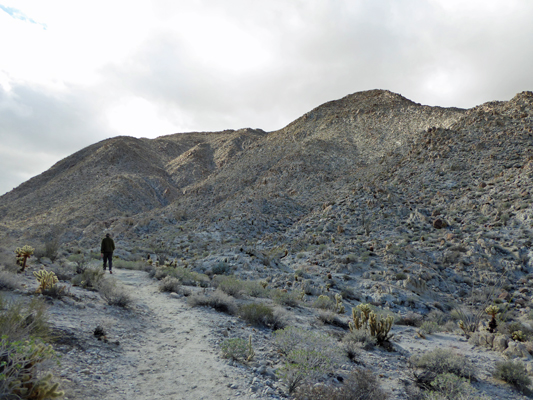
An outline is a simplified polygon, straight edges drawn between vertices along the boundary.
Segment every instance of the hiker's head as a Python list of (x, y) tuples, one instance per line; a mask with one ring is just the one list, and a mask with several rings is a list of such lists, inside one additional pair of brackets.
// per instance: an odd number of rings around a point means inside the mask
[(109, 238), (110, 237), (110, 233), (106, 233), (106, 237)]

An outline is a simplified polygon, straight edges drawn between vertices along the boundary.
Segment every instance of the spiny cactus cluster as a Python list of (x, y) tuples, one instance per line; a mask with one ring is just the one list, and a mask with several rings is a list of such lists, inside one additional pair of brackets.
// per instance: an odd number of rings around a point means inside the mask
[(43, 377), (37, 377), (37, 368), (43, 361), (51, 359), (55, 357), (55, 353), (51, 346), (34, 340), (22, 342), (17, 342), (7, 343), (5, 335), (2, 338), (2, 347), (5, 352), (4, 360), (0, 365), (2, 367), (0, 376), (9, 381), (9, 389), (13, 395), (17, 398), (40, 400), (62, 397), (64, 392), (58, 390), (60, 383), (52, 383), (53, 374), (49, 374)]
[(64, 396), (64, 392), (59, 390), (59, 382), (53, 383), (51, 382), (53, 375), (49, 374), (42, 378), (36, 383), (30, 383), (22, 381), (18, 381), (16, 382), (20, 387), (15, 390), (14, 393), (15, 394), (22, 397), (34, 400), (41, 400), (57, 398)]
[(349, 322), (349, 327), (351, 331), (365, 329), (374, 337), (375, 337), (378, 344), (382, 344), (390, 340), (391, 336), (389, 334), (393, 324), (393, 317), (390, 315), (384, 318), (372, 311), (369, 304), (359, 304), (356, 308), (352, 308), (352, 321)]
[(497, 327), (496, 316), (498, 314), (499, 310), (498, 306), (494, 305), (490, 305), (484, 310), (487, 314), (491, 315), (491, 320), (489, 323), (489, 331), (490, 333), (494, 333)]
[(24, 246), (15, 250), (17, 260), (17, 264), (21, 266), (21, 271), (24, 271), (26, 267), (27, 259), (31, 257), (32, 256), (34, 252), (34, 248), (28, 245)]
[(41, 293), (52, 288), (58, 283), (58, 279), (54, 272), (50, 271), (42, 270), (34, 271), (33, 274), (36, 278), (40, 285), (36, 292)]
[(339, 314), (344, 314), (345, 312), (345, 308), (342, 302), (342, 295), (340, 294), (335, 294), (335, 303), (336, 301), (335, 307), (335, 311)]

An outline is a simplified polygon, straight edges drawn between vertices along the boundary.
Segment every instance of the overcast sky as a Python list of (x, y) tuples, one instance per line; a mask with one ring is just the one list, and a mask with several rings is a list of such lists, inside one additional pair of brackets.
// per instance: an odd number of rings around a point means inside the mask
[(167, 0), (99, 0), (83, 1), (61, 0), (0, 0), (0, 195), (47, 169), (61, 159), (86, 146), (106, 138), (121, 135), (151, 138), (172, 133), (191, 131), (211, 131), (249, 127), (271, 131), (281, 128), (318, 105), (354, 92), (371, 89), (388, 89), (422, 104), (469, 108), (487, 101), (508, 100), (521, 90), (533, 90), (533, 0)]

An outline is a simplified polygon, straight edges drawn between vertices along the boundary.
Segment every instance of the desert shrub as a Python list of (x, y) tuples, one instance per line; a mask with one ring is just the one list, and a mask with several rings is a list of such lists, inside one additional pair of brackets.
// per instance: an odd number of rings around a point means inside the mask
[(338, 327), (346, 330), (350, 329), (348, 323), (340, 319), (337, 313), (330, 311), (324, 310), (320, 310), (318, 313), (318, 320), (325, 324)]
[(17, 273), (20, 269), (20, 268), (16, 262), (16, 258), (15, 260), (11, 255), (11, 254), (8, 256), (4, 254), (1, 254), (0, 265), (2, 265), (4, 271), (5, 271), (13, 273)]
[(27, 340), (32, 337), (39, 337), (46, 341), (50, 338), (50, 331), (45, 303), (39, 299), (34, 299), (28, 302), (18, 301), (7, 301), (0, 295), (0, 336), (6, 336), (10, 342)]
[(329, 297), (324, 295), (320, 295), (313, 303), (312, 307), (327, 310), (331, 310), (331, 311), (335, 310), (336, 305), (335, 301), (330, 298)]
[(179, 293), (179, 292), (181, 288), (181, 282), (176, 278), (169, 276), (168, 276), (164, 278), (159, 282), (159, 291), (164, 292), (170, 292)]
[(0, 270), (0, 290), (13, 290), (19, 288), (19, 284), (16, 276), (14, 273), (4, 270)]
[(415, 367), (424, 370), (419, 374), (415, 373), (415, 377), (419, 385), (428, 388), (438, 375), (448, 373), (464, 378), (471, 379), (475, 378), (476, 369), (474, 364), (464, 356), (445, 349), (438, 349), (424, 353), (419, 356), (411, 356), (410, 363)]
[(88, 267), (83, 269), (81, 273), (78, 274), (72, 278), (72, 284), (75, 286), (79, 286), (85, 288), (92, 288), (96, 289), (99, 283), (105, 276), (104, 272), (101, 268), (95, 267)]
[(133, 300), (129, 294), (124, 287), (118, 285), (115, 280), (107, 279), (101, 279), (97, 285), (97, 289), (102, 298), (110, 305), (115, 306), (122, 307), (126, 307), (130, 306)]
[(221, 350), (223, 358), (229, 358), (233, 360), (242, 361), (250, 361), (254, 357), (254, 353), (250, 336), (249, 341), (241, 338), (233, 338), (224, 340), (221, 344)]
[(62, 266), (54, 264), (53, 264), (48, 267), (50, 271), (54, 272), (58, 279), (58, 280), (63, 281), (71, 281), (74, 277), (76, 274), (76, 268), (69, 267), (64, 265)]
[(295, 400), (364, 400), (385, 399), (389, 396), (380, 388), (378, 380), (374, 374), (365, 370), (353, 370), (346, 379), (343, 385), (339, 387), (324, 385), (317, 385), (310, 383), (301, 385), (294, 393)]
[(263, 286), (260, 282), (252, 281), (246, 281), (245, 290), (246, 294), (250, 296), (260, 298), (264, 298), (269, 297), (270, 291), (270, 290)]
[(213, 281), (213, 285), (223, 292), (231, 296), (235, 297), (239, 297), (245, 292), (246, 282), (238, 279), (232, 276), (223, 276), (219, 278), (221, 279), (216, 279)]
[(494, 378), (500, 379), (510, 384), (519, 390), (524, 391), (531, 383), (531, 379), (528, 375), (525, 365), (519, 361), (514, 362), (512, 361), (504, 361), (502, 362), (497, 362), (495, 366), (495, 370), (493, 374)]
[(79, 263), (83, 261), (85, 257), (83, 253), (82, 255), (81, 253), (79, 254), (72, 254), (67, 257), (67, 260), (71, 262), (75, 262)]
[(132, 261), (120, 259), (114, 259), (113, 262), (113, 267), (118, 268), (132, 270), (141, 270), (145, 267), (145, 262), (141, 261)]
[(166, 276), (170, 276), (179, 279), (183, 285), (190, 286), (196, 286), (207, 287), (209, 283), (209, 278), (204, 274), (198, 273), (189, 269), (182, 267), (164, 267), (162, 268), (156, 268), (154, 275), (156, 279), (160, 280), (166, 277)]
[(211, 271), (213, 275), (228, 275), (231, 271), (231, 266), (224, 262), (220, 262), (212, 268)]
[(219, 290), (217, 290), (210, 295), (201, 294), (199, 293), (188, 297), (188, 304), (193, 307), (200, 306), (207, 306), (213, 308), (217, 311), (226, 313), (232, 315), (237, 314), (238, 308), (234, 298), (230, 296)]
[(311, 382), (315, 381), (318, 377), (324, 375), (333, 371), (332, 362), (325, 353), (319, 350), (303, 349), (292, 350), (287, 356), (286, 364), (277, 370), (277, 375), (287, 386), (289, 393), (293, 393), (296, 388), (306, 381)]
[(426, 400), (489, 400), (485, 396), (476, 396), (476, 390), (471, 385), (467, 379), (459, 377), (453, 374), (447, 373), (438, 375), (431, 383), (431, 389), (424, 394), (423, 399)]
[(420, 327), (422, 324), (422, 316), (419, 314), (409, 311), (411, 312), (408, 312), (404, 315), (397, 319), (395, 323), (398, 325), (411, 326), (416, 327)]
[(287, 291), (285, 292), (278, 289), (275, 289), (270, 292), (270, 296), (275, 303), (280, 305), (294, 307), (298, 306), (300, 302), (302, 293), (291, 291)]
[(435, 322), (433, 321), (424, 321), (420, 327), (420, 331), (425, 334), (431, 334), (436, 332), (440, 332), (441, 330), (440, 326)]
[(250, 303), (241, 306), (239, 310), (239, 316), (244, 320), (252, 325), (258, 326), (269, 327), (273, 326), (274, 318), (274, 312), (273, 308), (267, 305), (260, 303)]
[(325, 351), (328, 357), (336, 364), (340, 363), (343, 359), (342, 351), (340, 349), (333, 338), (328, 335), (313, 331), (308, 330), (301, 328), (290, 326), (283, 329), (277, 330), (274, 333), (274, 344), (279, 351), (286, 356), (291, 352), (298, 349), (320, 350)]
[(376, 346), (377, 342), (376, 338), (371, 335), (367, 330), (354, 330), (347, 333), (343, 338), (343, 342), (347, 348), (351, 348), (354, 345), (364, 350), (372, 350)]
[(70, 288), (65, 285), (56, 284), (51, 287), (42, 290), (41, 293), (46, 296), (48, 296), (56, 299), (60, 299), (64, 296), (70, 296)]
[(275, 332), (274, 342), (276, 346), (285, 356), (285, 365), (278, 370), (278, 375), (282, 381), (286, 384), (290, 393), (291, 393), (299, 386), (305, 382), (312, 382), (325, 374), (331, 373), (343, 362), (344, 358), (341, 350), (332, 338), (327, 335), (294, 327), (289, 327)]

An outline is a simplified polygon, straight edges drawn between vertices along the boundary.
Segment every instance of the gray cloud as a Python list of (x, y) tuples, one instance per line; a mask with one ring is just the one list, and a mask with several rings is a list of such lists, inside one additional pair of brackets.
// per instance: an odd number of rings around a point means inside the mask
[(0, 193), (5, 193), (26, 180), (50, 167), (57, 161), (90, 144), (116, 134), (106, 127), (105, 121), (101, 119), (101, 104), (96, 103), (98, 97), (83, 90), (73, 88), (63, 95), (53, 95), (44, 89), (32, 88), (26, 85), (13, 85), (9, 93), (0, 86), (0, 172)]
[[(205, 131), (249, 127), (271, 130), (279, 129), (318, 105), (357, 91), (379, 88), (397, 92), (414, 101), (431, 105), (470, 107), (490, 100), (509, 100), (516, 92), (533, 89), (533, 54), (528, 40), (533, 36), (533, 3), (526, 0), (511, 0), (505, 3), (490, 1), (473, 5), (463, 3), (410, 0), (399, 2), (391, 0), (365, 1), (286, 1), (254, 2), (239, 0), (221, 2), (209, 0), (184, 4), (162, 0), (154, 3), (154, 13), (163, 21), (185, 11), (205, 15), (189, 32), (179, 33), (163, 25), (150, 33), (125, 60), (110, 62), (100, 70), (100, 83), (90, 88), (72, 86), (61, 96), (22, 86), (15, 87), (6, 103), (6, 93), (0, 91), (0, 149), (18, 154), (21, 144), (31, 142), (32, 149), (60, 158), (84, 146), (115, 134), (103, 118), (106, 108), (129, 96), (146, 99), (156, 107), (160, 116), (176, 126), (176, 131), (195, 130)], [(216, 38), (217, 30), (210, 33), (219, 51), (211, 52), (209, 48), (190, 48), (190, 38), (211, 30), (210, 24), (218, 20), (225, 21), (221, 26), (232, 26), (250, 38), (244, 41), (224, 42)], [(2, 156), (0, 168), (11, 176), (21, 169), (26, 175), (41, 172), (48, 164), (36, 164), (33, 170), (10, 167)], [(0, 193), (11, 188), (14, 178), (7, 184), (0, 182)], [(220, 54), (234, 57), (221, 62)], [(157, 132), (161, 135), (175, 132)]]

